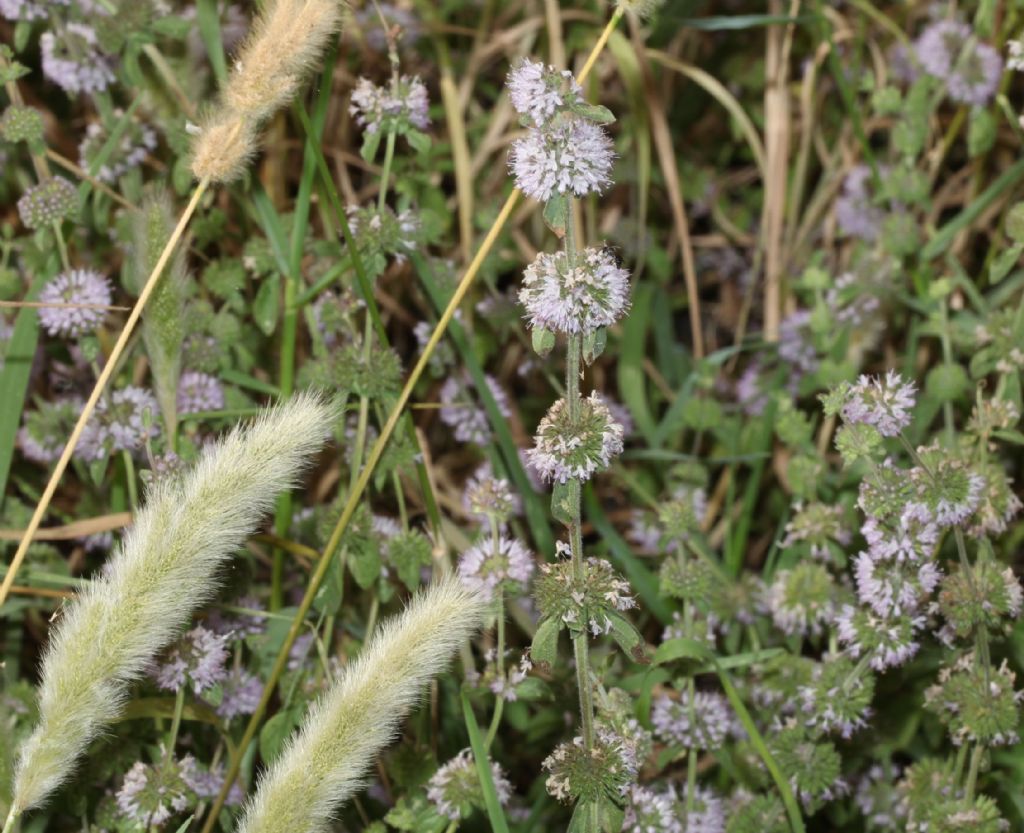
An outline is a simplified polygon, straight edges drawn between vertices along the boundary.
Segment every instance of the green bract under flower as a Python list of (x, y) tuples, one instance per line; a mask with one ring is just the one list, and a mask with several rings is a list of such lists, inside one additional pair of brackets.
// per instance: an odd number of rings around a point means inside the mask
[(562, 802), (593, 802), (607, 799), (620, 804), (625, 800), (625, 794), (635, 779), (637, 770), (636, 751), (615, 732), (606, 726), (598, 726), (593, 746), (587, 751), (582, 736), (561, 744), (543, 761), (543, 768), (549, 772), (546, 782), (547, 792)]
[(945, 576), (939, 594), (939, 607), (944, 617), (957, 636), (964, 638), (971, 636), (975, 629), (982, 627), (996, 630), (1010, 626), (1008, 620), (1016, 619), (1020, 615), (1024, 598), (1021, 587), (1011, 568), (1002, 566), (990, 560), (982, 560), (974, 564), (968, 575), (962, 569)]

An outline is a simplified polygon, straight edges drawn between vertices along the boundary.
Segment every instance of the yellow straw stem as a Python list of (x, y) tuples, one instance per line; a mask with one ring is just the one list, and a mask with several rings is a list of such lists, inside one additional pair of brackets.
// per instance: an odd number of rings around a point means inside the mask
[[(320, 558), (273, 666), (259, 702), (247, 725), (244, 735), (237, 745), (238, 754), (230, 757), (221, 790), (209, 810), (201, 833), (211, 833), (239, 772), (242, 756), (252, 742), (287, 660), (291, 648), (303, 627), (303, 622), (330, 566), (333, 556), (381, 457), (416, 385), (460, 304), (505, 225), (522, 193), (515, 188), (506, 200), (456, 289), (389, 414), (360, 474), (348, 496), (345, 505)], [(617, 9), (605, 27), (578, 76), (578, 82), (583, 82), (622, 16), (622, 9)]]
[(26, 529), (0, 588), (0, 606), (7, 599), (20, 566), (48, 508), (56, 489), (84, 429), (109, 381), (132, 334), (147, 302), (157, 285), (159, 278), (171, 256), (209, 183), (206, 178), (198, 183), (188, 204), (144, 286), (106, 363), (77, 421)]

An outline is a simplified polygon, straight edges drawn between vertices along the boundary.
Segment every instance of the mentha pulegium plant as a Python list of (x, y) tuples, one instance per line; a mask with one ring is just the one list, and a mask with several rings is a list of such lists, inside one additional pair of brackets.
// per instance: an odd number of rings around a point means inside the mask
[[(553, 662), (559, 630), (567, 626), (573, 639), (581, 716), (579, 737), (552, 753), (548, 789), (559, 799), (575, 803), (575, 815), (591, 830), (614, 828), (635, 773), (635, 764), (625, 765), (630, 743), (595, 721), (589, 651), (591, 633), (613, 633), (629, 652), (639, 651), (641, 639), (620, 611), (626, 607), (609, 603), (607, 594), (587, 591), (592, 584), (615, 582), (614, 576), (597, 576), (607, 562), (584, 558), (581, 525), (581, 485), (609, 465), (622, 450), (623, 431), (596, 390), (584, 399), (579, 389), (583, 362), (591, 363), (603, 350), (607, 328), (628, 312), (628, 274), (599, 247), (580, 250), (577, 240), (575, 198), (602, 191), (609, 185), (614, 151), (603, 125), (614, 119), (606, 108), (586, 103), (579, 87), (568, 74), (529, 60), (518, 63), (509, 74), (509, 94), (528, 133), (513, 144), (509, 164), (520, 190), (544, 203), (545, 221), (565, 243), (562, 251), (553, 255), (541, 252), (527, 269), (519, 295), (533, 331), (533, 347), (543, 356), (551, 352), (558, 338), (566, 338), (565, 396), (553, 404), (539, 426), (528, 460), (543, 479), (554, 484), (552, 503), (553, 515), (569, 529), (568, 562), (549, 566), (566, 580), (560, 585), (548, 571), (543, 580), (542, 609), (558, 610), (540, 623), (531, 653), (538, 662)], [(587, 774), (569, 764), (578, 759)], [(564, 606), (549, 597), (562, 593)]]
[(183, 631), (193, 611), (209, 599), (217, 586), (217, 572), (255, 527), (281, 491), (292, 486), (326, 440), (334, 410), (316, 396), (302, 395), (273, 409), (210, 446), (189, 472), (157, 482), (119, 550), (114, 554), (103, 576), (92, 581), (63, 612), (52, 634), (42, 668), (38, 727), (20, 749), (10, 818), (40, 804), (70, 776), (78, 758), (94, 738), (120, 713), (132, 682), (141, 676), (157, 653)]

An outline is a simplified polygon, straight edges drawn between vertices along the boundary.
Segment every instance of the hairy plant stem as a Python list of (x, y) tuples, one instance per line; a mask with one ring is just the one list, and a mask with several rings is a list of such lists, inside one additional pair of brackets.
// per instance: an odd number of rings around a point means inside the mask
[[(402, 417), (413, 391), (456, 312), (509, 219), (523, 193), (516, 188), (509, 194), (455, 290), (401, 391), (395, 401), (355, 485), (349, 495), (293, 618), (292, 623), (271, 669), (260, 700), (251, 716), (238, 746), (238, 754), (230, 756), (221, 790), (211, 806), (201, 833), (211, 833), (239, 772), (242, 757), (253, 740), (287, 662), (289, 653), (332, 563), (339, 544), (358, 506), (359, 501), (399, 421)], [(584, 81), (623, 15), (622, 9), (618, 8), (610, 19), (577, 78), (579, 84)], [(354, 242), (349, 231), (345, 239), (351, 247)]]
[(185, 687), (183, 683), (177, 690), (175, 700), (175, 707), (172, 722), (165, 749), (163, 762), (165, 766), (173, 759), (176, 743), (182, 720), (185, 700)]
[[(497, 639), (495, 664), (498, 672), (505, 679), (505, 612), (503, 587), (499, 585), (497, 592)], [(489, 750), (499, 727), (503, 711), (504, 701), (504, 692), (499, 692), (496, 696), (495, 707), (490, 726), (485, 739), (485, 748)], [(489, 520), (493, 554), (496, 559), (500, 557), (500, 530), (496, 516), (490, 515)]]
[(8, 814), (3, 827), (2, 833), (12, 833), (16, 821), (20, 814), (19, 814), (14, 806), (12, 806)]

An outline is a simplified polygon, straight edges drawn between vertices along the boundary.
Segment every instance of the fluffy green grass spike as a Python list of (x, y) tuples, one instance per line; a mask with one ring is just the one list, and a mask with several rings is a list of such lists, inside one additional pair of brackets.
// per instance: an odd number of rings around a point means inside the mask
[(336, 808), (362, 785), (363, 778), (379, 750), (394, 739), (399, 723), (420, 698), (427, 682), (445, 668), (459, 645), (481, 626), (487, 603), (449, 578), (420, 593), (402, 614), (384, 623), (355, 661), (348, 665), (334, 684), (312, 707), (303, 724), (279, 758), (263, 776), (238, 828), (239, 833), (316, 833), (327, 830)]
[(13, 798), (12, 817), (39, 804), (71, 774), (77, 759), (91, 742), (120, 712), (132, 681), (140, 676), (154, 656), (182, 633), (195, 609), (210, 599), (217, 585), (217, 571), (272, 507), (277, 494), (295, 484), (299, 474), (326, 441), (334, 410), (315, 395), (299, 395), (235, 430), (206, 452), (190, 471), (158, 481), (102, 577), (94, 581), (64, 610), (52, 636), (43, 662), (39, 724), (20, 751)]

